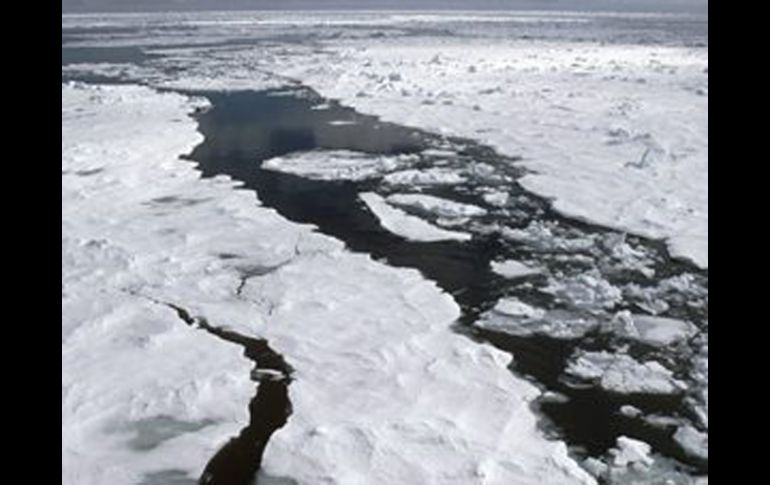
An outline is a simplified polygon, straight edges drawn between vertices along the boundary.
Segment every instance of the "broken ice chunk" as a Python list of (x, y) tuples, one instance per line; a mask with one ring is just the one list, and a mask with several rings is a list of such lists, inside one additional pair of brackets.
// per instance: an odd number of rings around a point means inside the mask
[(558, 299), (566, 302), (572, 306), (589, 310), (610, 309), (621, 301), (622, 294), (620, 290), (611, 284), (595, 269), (581, 274), (561, 279), (552, 279), (544, 291), (552, 294)]
[(490, 264), (493, 272), (507, 279), (514, 279), (541, 273), (536, 269), (514, 260), (500, 261), (502, 262), (492, 261)]
[(685, 383), (674, 378), (673, 373), (657, 362), (653, 361), (642, 363), (625, 354), (615, 354), (607, 352), (589, 352), (578, 350), (569, 363), (565, 371), (565, 375), (597, 385), (607, 391), (623, 394), (676, 394), (684, 391), (687, 387)]
[(688, 322), (676, 319), (636, 314), (626, 311), (622, 311), (617, 313), (613, 319), (605, 325), (605, 330), (620, 336), (655, 346), (666, 346), (686, 339), (694, 335), (697, 329), (694, 325)]
[(695, 429), (692, 426), (686, 425), (678, 428), (673, 437), (676, 442), (682, 449), (686, 453), (691, 456), (708, 462), (708, 435)]

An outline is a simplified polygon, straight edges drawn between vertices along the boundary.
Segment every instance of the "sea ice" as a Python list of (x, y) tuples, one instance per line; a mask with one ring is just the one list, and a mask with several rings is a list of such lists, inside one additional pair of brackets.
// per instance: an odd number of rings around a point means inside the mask
[(590, 352), (578, 350), (570, 360), (565, 371), (565, 375), (593, 383), (608, 391), (623, 394), (675, 394), (683, 392), (687, 387), (685, 383), (674, 378), (672, 372), (655, 361), (640, 363), (631, 356), (619, 353), (599, 352)]
[(484, 313), (474, 324), (478, 327), (517, 336), (523, 336), (542, 335), (557, 339), (572, 339), (582, 337), (588, 332), (598, 327), (599, 321), (591, 316), (557, 309), (548, 311), (531, 306), (515, 298), (503, 298), (490, 310)]
[(591, 250), (595, 245), (595, 236), (575, 237), (569, 237), (558, 234), (555, 230), (554, 225), (546, 222), (538, 221), (534, 221), (522, 229), (515, 229), (504, 227), (499, 229), (501, 235), (506, 239), (519, 242), (526, 244), (539, 251), (554, 252), (578, 252)]
[(558, 278), (553, 277), (549, 279), (549, 285), (542, 290), (553, 295), (558, 299), (565, 302), (574, 307), (587, 310), (611, 309), (622, 300), (622, 292), (602, 277), (599, 271), (593, 269), (586, 272), (573, 276)]
[(630, 465), (638, 463), (644, 465), (651, 465), (653, 461), (650, 456), (651, 448), (649, 444), (624, 436), (617, 437), (617, 447), (609, 452), (613, 455), (611, 465), (615, 467), (626, 467)]
[[(85, 485), (108, 483), (118, 485), (165, 480), (196, 480), (210, 457), (248, 421), (247, 410), (256, 385), (248, 380), (252, 364), (242, 356), (243, 349), (186, 324), (169, 304), (185, 308), (189, 314), (244, 334), (266, 338), (296, 371), (289, 389), (293, 412), (287, 424), (273, 434), (262, 461), (263, 472), (301, 484), (335, 483), (490, 483), (553, 484), (596, 483), (568, 455), (565, 443), (544, 439), (530, 404), (540, 393), (533, 385), (509, 372), (510, 355), (456, 334), (450, 328), (460, 313), (454, 301), (416, 271), (390, 267), (345, 250), (342, 243), (285, 220), (227, 177), (201, 178), (193, 164), (178, 158), (202, 139), (188, 114), (206, 102), (137, 86), (97, 86), (62, 84), (62, 484)], [(176, 421), (161, 434), (143, 436), (146, 425), (171, 417)], [(246, 268), (263, 268), (249, 275)]]
[[(328, 42), (326, 57), (312, 62), (274, 63), (273, 71), (302, 80), (327, 97), (338, 99), (362, 112), (377, 115), (386, 120), (449, 135), (472, 138), (492, 146), (506, 155), (523, 157), (520, 163), (531, 171), (519, 181), (527, 189), (554, 200), (554, 208), (565, 214), (652, 238), (665, 238), (673, 255), (690, 260), (703, 267), (708, 267), (708, 77), (708, 48), (627, 42), (627, 35), (587, 40), (577, 28), (566, 28), (547, 42), (534, 42), (514, 36), (415, 36), (369, 41)], [(440, 25), (450, 29), (471, 28), (472, 22)], [(398, 69), (398, 78), (391, 77), (395, 65)]]
[(686, 425), (678, 428), (673, 437), (674, 439), (687, 454), (702, 460), (708, 461), (708, 434), (700, 432), (691, 426)]
[(686, 339), (694, 335), (697, 329), (693, 324), (682, 320), (638, 314), (632, 314), (628, 311), (620, 311), (614, 317), (605, 327), (605, 331), (609, 331), (617, 335), (651, 345), (660, 346), (666, 346)]
[(421, 186), (419, 185), (455, 185), (463, 182), (467, 179), (455, 170), (444, 168), (431, 168), (429, 169), (419, 170), (413, 169), (396, 172), (386, 175), (383, 179), (385, 183), (392, 185)]
[(466, 233), (445, 230), (437, 227), (417, 217), (410, 215), (399, 209), (390, 206), (384, 198), (372, 192), (359, 194), (361, 199), (378, 219), (383, 227), (392, 233), (410, 240), (427, 242), (449, 240), (467, 241), (471, 239), (471, 235)]
[(545, 314), (545, 310), (537, 309), (515, 298), (505, 298), (498, 301), (494, 308), (495, 312), (508, 316), (530, 318), (542, 318)]
[(509, 200), (510, 196), (507, 192), (501, 191), (488, 191), (483, 194), (482, 197), (485, 202), (491, 205), (498, 207), (505, 207)]
[(642, 485), (655, 484), (678, 485), (701, 485), (709, 483), (706, 477), (693, 477), (679, 470), (674, 462), (652, 452), (650, 445), (644, 442), (624, 436), (619, 436), (616, 441), (616, 446), (609, 450), (604, 461), (592, 457), (584, 461), (584, 467), (596, 477), (609, 485)]
[(271, 158), (263, 162), (262, 168), (275, 171), (289, 173), (317, 180), (344, 180), (359, 181), (380, 176), (385, 173), (398, 169), (413, 162), (415, 157), (407, 155), (386, 156), (382, 155), (374, 155), (346, 150), (315, 150)]
[(490, 264), (493, 271), (497, 274), (508, 279), (514, 279), (541, 273), (541, 271), (514, 260), (508, 260), (504, 261), (492, 261)]
[(464, 218), (478, 216), (482, 216), (486, 214), (486, 210), (474, 205), (461, 203), (438, 197), (421, 194), (412, 194), (396, 193), (386, 197), (387, 202), (393, 205), (411, 208), (421, 212), (444, 218)]

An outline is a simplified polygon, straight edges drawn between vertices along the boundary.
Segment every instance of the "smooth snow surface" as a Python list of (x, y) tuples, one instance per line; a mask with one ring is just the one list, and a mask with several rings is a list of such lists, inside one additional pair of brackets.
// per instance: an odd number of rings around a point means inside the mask
[(470, 234), (442, 229), (435, 226), (417, 217), (410, 215), (399, 209), (390, 206), (384, 198), (373, 192), (359, 194), (361, 199), (378, 219), (383, 227), (392, 233), (410, 240), (428, 242), (434, 241), (451, 240), (465, 241), (472, 239)]
[(414, 483), (596, 483), (569, 457), (564, 443), (544, 439), (529, 403), (540, 393), (534, 386), (507, 371), (510, 355), (453, 333), (450, 327), (460, 312), (453, 300), (413, 270), (392, 268), (346, 251), (340, 242), (314, 233), (310, 227), (291, 223), (259, 205), (253, 193), (241, 190), (227, 177), (201, 179), (191, 163), (177, 159), (201, 140), (189, 113), (204, 102), (135, 86), (98, 87), (62, 84), (62, 484), (136, 484), (150, 477), (172, 476), (196, 479), (209, 457), (245, 424), (247, 404), (253, 390), (242, 349), (184, 324), (165, 303), (180, 306), (212, 323), (267, 339), (296, 371), (289, 389), (294, 413), (270, 440), (262, 463), (264, 473), (303, 484)]

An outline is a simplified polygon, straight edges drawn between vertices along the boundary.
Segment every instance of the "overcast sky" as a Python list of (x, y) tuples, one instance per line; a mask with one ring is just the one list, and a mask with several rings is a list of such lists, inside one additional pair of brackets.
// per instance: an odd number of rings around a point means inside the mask
[(62, 0), (62, 12), (120, 12), (214, 10), (239, 10), (342, 9), (501, 9), (584, 10), (639, 11), (688, 12), (707, 13), (708, 0)]

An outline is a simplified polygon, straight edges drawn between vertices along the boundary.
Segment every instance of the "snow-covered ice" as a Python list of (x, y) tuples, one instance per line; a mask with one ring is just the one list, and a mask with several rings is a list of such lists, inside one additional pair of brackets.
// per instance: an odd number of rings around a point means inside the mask
[(703, 460), (708, 461), (708, 434), (699, 431), (689, 425), (685, 425), (678, 428), (673, 437), (675, 440), (687, 454)]
[(491, 205), (498, 207), (504, 207), (508, 202), (511, 196), (506, 192), (498, 190), (492, 190), (483, 194), (482, 198), (486, 202)]
[(617, 335), (652, 345), (663, 346), (682, 341), (694, 335), (698, 329), (692, 324), (682, 320), (638, 314), (632, 314), (628, 311), (621, 311), (607, 324), (605, 329)]
[(653, 361), (641, 363), (629, 355), (620, 353), (578, 351), (570, 361), (565, 371), (566, 375), (585, 381), (594, 383), (607, 391), (624, 394), (674, 394), (683, 392), (687, 387), (685, 383), (673, 377), (673, 373), (657, 362)]
[(593, 248), (596, 243), (596, 237), (592, 236), (576, 237), (569, 237), (556, 233), (555, 225), (535, 220), (525, 227), (520, 229), (514, 229), (507, 227), (503, 227), (499, 228), (500, 235), (506, 239), (523, 243), (537, 250), (551, 252), (576, 252), (587, 251)]
[(383, 174), (400, 168), (413, 162), (415, 157), (407, 155), (397, 155), (391, 156), (373, 155), (346, 150), (315, 150), (271, 158), (263, 162), (262, 168), (270, 170), (288, 173), (319, 180), (345, 180), (358, 181), (379, 176)]
[(509, 316), (529, 318), (542, 318), (545, 314), (544, 310), (535, 308), (515, 298), (503, 298), (494, 306), (494, 311), (501, 314)]
[(597, 270), (593, 269), (586, 272), (573, 276), (561, 278), (550, 278), (548, 286), (543, 291), (553, 294), (556, 298), (578, 308), (590, 310), (610, 309), (623, 299), (621, 290), (611, 284)]
[(665, 238), (673, 254), (693, 261), (700, 266), (708, 267), (708, 47), (702, 47), (571, 40), (577, 30), (564, 29), (563, 38), (539, 41), (482, 36), (434, 37), (428, 35), (378, 39), (377, 43), (355, 40), (327, 43), (328, 54), (303, 62), (276, 64), (271, 69), (305, 82), (324, 95), (384, 119), (441, 133), (478, 139), (497, 148), (503, 154), (523, 157), (520, 163), (532, 171), (519, 181), (526, 188), (554, 200), (555, 209), (568, 215), (653, 238)]
[(474, 324), (479, 327), (518, 336), (542, 335), (557, 339), (572, 339), (584, 336), (588, 332), (597, 328), (600, 324), (599, 320), (589, 315), (557, 309), (550, 310), (534, 307), (513, 297), (502, 298), (491, 310), (484, 313)]
[[(216, 339), (181, 322), (173, 310), (142, 296), (152, 286), (156, 298), (166, 298), (163, 287), (178, 277), (176, 284), (200, 290), (216, 283), (216, 278), (203, 276), (207, 266), (214, 270), (215, 257), (200, 260), (207, 250), (185, 242), (188, 211), (178, 209), (175, 223), (149, 202), (162, 195), (177, 194), (176, 202), (198, 203), (230, 184), (220, 182), (201, 185), (197, 192), (189, 182), (197, 176), (175, 158), (201, 139), (187, 113), (203, 103), (172, 94), (160, 95), (139, 87), (93, 88), (62, 85), (62, 482), (69, 484), (135, 484), (146, 474), (174, 469), (193, 478), (223, 441), (236, 434), (249, 417), (245, 408), (255, 389), (248, 376), (251, 365), (238, 346)], [(144, 428), (156, 429), (164, 422), (174, 422), (162, 433), (147, 438)]]
[[(177, 303), (215, 323), (268, 339), (298, 371), (290, 390), (295, 414), (272, 439), (265, 456), (265, 472), (299, 482), (388, 483), (419, 481), (438, 483), (566, 483), (591, 481), (567, 455), (563, 443), (543, 440), (528, 405), (538, 391), (505, 370), (510, 358), (488, 346), (463, 341), (448, 330), (458, 311), (451, 299), (414, 272), (390, 268), (345, 251), (342, 243), (282, 219), (227, 177), (202, 180), (190, 164), (175, 159), (201, 140), (187, 114), (205, 102), (137, 87), (103, 88), (63, 85), (62, 203), (63, 483), (131, 483), (173, 472), (193, 478), (217, 448), (246, 422), (246, 404), (254, 390), (241, 349), (185, 325), (161, 301)], [(517, 226), (519, 201), (505, 176), (473, 190), (485, 203), (512, 217), (489, 230), (553, 259), (592, 269), (580, 275), (547, 270), (547, 292), (568, 309), (551, 310), (504, 298), (476, 324), (514, 334), (574, 338), (597, 327), (660, 347), (705, 339), (687, 373), (688, 387), (660, 364), (620, 353), (578, 352), (569, 363), (573, 378), (619, 393), (685, 393), (685, 403), (697, 418), (697, 429), (682, 420), (675, 440), (694, 457), (707, 457), (708, 398), (707, 320), (702, 334), (689, 322), (665, 316), (672, 305), (707, 310), (708, 291), (698, 275), (678, 274), (654, 285), (616, 283), (610, 276), (632, 269), (648, 279), (655, 273), (644, 249), (625, 241), (625, 232), (665, 240), (672, 254), (708, 268), (708, 46), (654, 30), (634, 32), (585, 28), (601, 16), (558, 13), (544, 15), (338, 14), (207, 14), (64, 17), (63, 25), (98, 27), (91, 38), (109, 45), (143, 45), (154, 56), (141, 64), (73, 64), (61, 70), (190, 90), (256, 90), (302, 84), (363, 113), (443, 135), (466, 137), (491, 146), (511, 162), (523, 187), (549, 199), (562, 214), (620, 230), (622, 235), (578, 237), (546, 222)], [(296, 154), (269, 161), (283, 167), (266, 167), (321, 180), (364, 180), (382, 177), (388, 199), (372, 192), (361, 197), (387, 230), (413, 240), (469, 240), (469, 233), (439, 228), (396, 207), (439, 217), (437, 225), (459, 227), (476, 215), (439, 214), (448, 207), (407, 191), (463, 189), (462, 183), (479, 183), (490, 166), (474, 161), (459, 169), (437, 159), (431, 169), (394, 158), (338, 152)], [(653, 453), (653, 463), (611, 464), (599, 475), (609, 483), (642, 483), (658, 477), (691, 484)], [(148, 388), (149, 373), (136, 372), (122, 382), (120, 371), (139, 360), (153, 365), (158, 381)], [(449, 143), (420, 156), (441, 158), (465, 155)], [(621, 313), (612, 321), (607, 317), (630, 302), (649, 315)], [(94, 367), (82, 352), (91, 348), (105, 366)], [(286, 30), (311, 42), (281, 42)], [(226, 405), (212, 404), (211, 396), (231, 396)], [(466, 408), (468, 383), (476, 387)], [(630, 448), (618, 440), (618, 454)]]
[(474, 205), (456, 202), (443, 198), (423, 194), (397, 193), (386, 196), (386, 200), (389, 204), (404, 207), (411, 208), (418, 211), (439, 217), (448, 218), (465, 218), (469, 217), (482, 216), (487, 213), (485, 209)]
[(707, 477), (692, 477), (674, 467), (670, 461), (653, 452), (649, 444), (639, 440), (625, 436), (619, 436), (616, 440), (616, 446), (608, 451), (605, 462), (592, 457), (584, 460), (584, 467), (596, 477), (610, 485), (642, 485), (655, 484), (690, 485), (707, 485), (708, 481)]
[(378, 219), (383, 227), (394, 234), (405, 238), (409, 240), (427, 242), (450, 240), (466, 241), (471, 239), (471, 235), (463, 232), (451, 231), (437, 227), (418, 217), (410, 215), (403, 211), (392, 206), (381, 196), (372, 192), (359, 194), (360, 198)]
[(492, 261), (490, 264), (493, 271), (497, 274), (508, 279), (514, 279), (541, 273), (539, 269), (534, 268), (515, 260), (506, 260), (504, 261)]
[(419, 186), (422, 185), (452, 185), (464, 182), (467, 179), (462, 174), (455, 170), (443, 168), (431, 168), (422, 170), (412, 169), (395, 172), (385, 176), (383, 180), (387, 183), (393, 185)]
[[(449, 328), (460, 312), (453, 300), (413, 270), (390, 268), (363, 255), (348, 253), (340, 242), (313, 232), (311, 227), (287, 222), (227, 177), (201, 179), (193, 165), (178, 158), (201, 140), (188, 114), (205, 102), (136, 86), (94, 87), (62, 84), (62, 482), (68, 484), (133, 484), (151, 476), (198, 476), (209, 457), (245, 424), (247, 404), (255, 386), (248, 379), (250, 366), (241, 349), (185, 324), (166, 303), (177, 305), (216, 324), (266, 339), (296, 370), (289, 390), (294, 411), (287, 424), (272, 436), (262, 462), (264, 473), (302, 483), (412, 483), (595, 483), (570, 457), (564, 443), (543, 438), (529, 404), (540, 391), (508, 372), (509, 355), (456, 334)], [(269, 269), (244, 280), (243, 267), (258, 266)], [(165, 430), (148, 436), (145, 429)]]
[(611, 451), (613, 458), (611, 464), (612, 466), (625, 467), (635, 463), (639, 463), (645, 465), (650, 465), (653, 461), (650, 456), (651, 448), (647, 443), (624, 436), (617, 438), (617, 448)]

